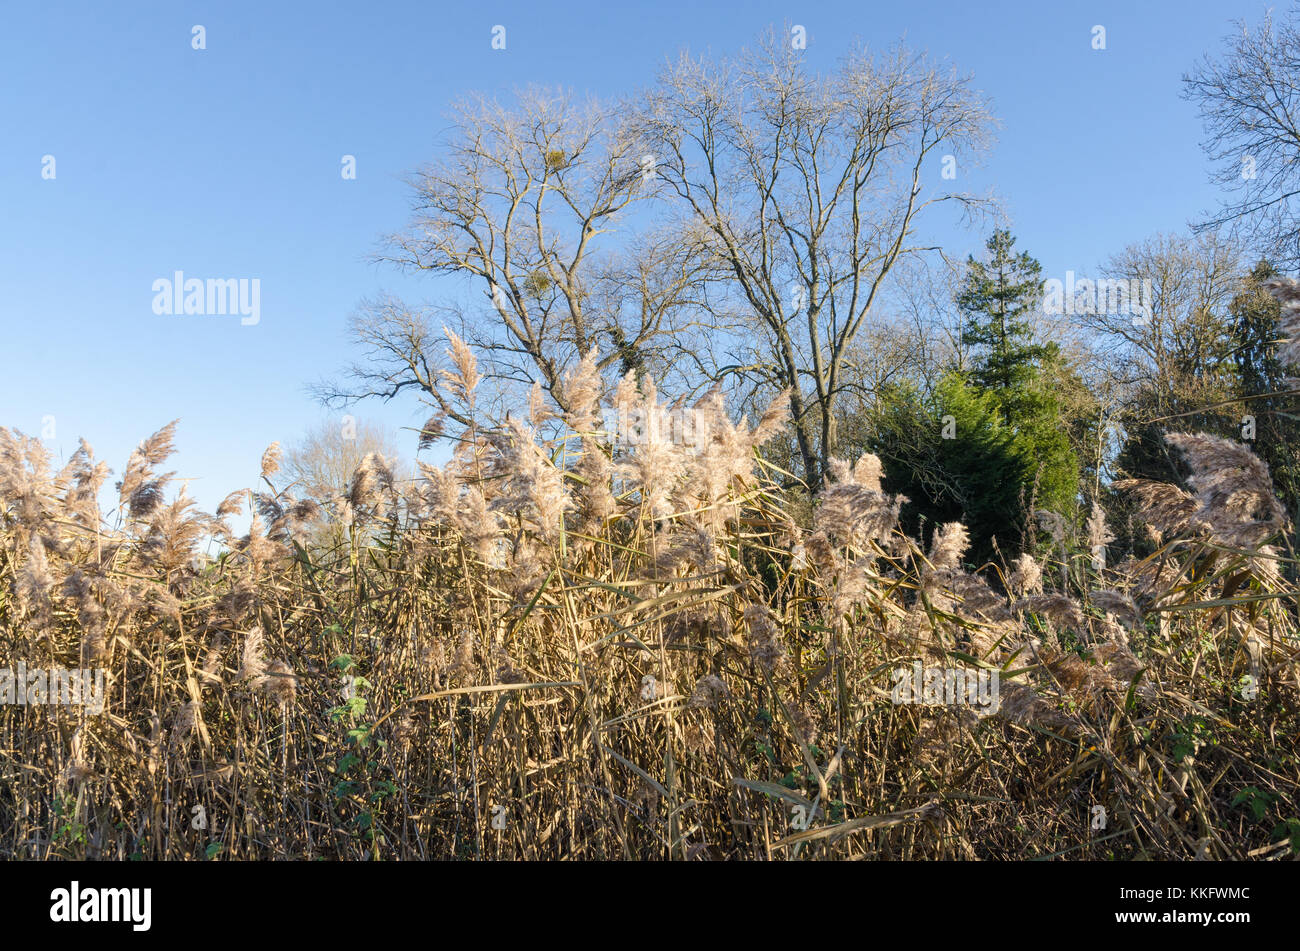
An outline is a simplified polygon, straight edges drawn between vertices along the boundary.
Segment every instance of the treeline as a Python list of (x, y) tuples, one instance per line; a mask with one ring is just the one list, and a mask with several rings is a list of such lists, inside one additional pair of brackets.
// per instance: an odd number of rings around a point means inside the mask
[[(1039, 263), (1003, 229), (990, 236), (983, 259), (968, 259), (956, 285), (953, 313), (917, 327), (896, 324), (886, 330), (894, 344), (879, 349), (895, 356), (882, 385), (867, 386), (838, 422), (846, 445), (881, 457), (888, 487), (909, 497), (902, 519), (911, 533), (953, 520), (964, 520), (972, 535), (971, 557), (978, 562), (1021, 552), (1041, 553), (1067, 536), (1087, 548), (1110, 544), (1114, 551), (1143, 553), (1158, 542), (1134, 514), (1131, 497), (1114, 486), (1125, 479), (1183, 483), (1187, 469), (1162, 436), (1173, 429), (1203, 432), (1245, 442), (1267, 463), (1288, 513), (1300, 503), (1300, 422), (1288, 405), (1290, 385), (1276, 355), (1278, 304), (1263, 287), (1276, 271), (1266, 262), (1243, 268), (1241, 253), (1219, 238), (1158, 237), (1120, 253), (1103, 270), (1108, 277), (1150, 288), (1150, 301), (1135, 301), (1121, 313), (1099, 313), (1084, 300), (1067, 318), (1043, 313), (1045, 283)], [(1098, 505), (1115, 535), (1088, 536)], [(944, 338), (937, 348), (902, 339), (926, 334)]]
[[(1289, 385), (1275, 356), (1277, 304), (1261, 290), (1270, 276), (1300, 263), (1300, 215), (1289, 209), (1300, 144), (1300, 32), (1267, 16), (1184, 76), (1183, 93), (1200, 108), (1217, 177), (1243, 199), (1197, 221), (1191, 235), (1157, 235), (1119, 251), (1089, 280), (1141, 291), (1137, 301), (1108, 293), (1080, 307), (1006, 229), (991, 232), (986, 253), (957, 267), (931, 253), (946, 208), (984, 228), (1001, 210), (991, 198), (963, 190), (947, 170), (976, 166), (989, 151), (997, 119), (972, 77), (902, 45), (883, 50), (854, 45), (829, 73), (816, 73), (780, 30), (732, 57), (677, 57), (634, 96), (580, 102), (566, 92), (528, 88), (506, 103), (475, 95), (455, 106), (445, 147), (412, 179), (414, 214), (405, 227), (388, 238), (380, 259), (405, 269), (458, 278), (461, 292), (426, 306), (384, 297), (361, 304), (350, 331), (365, 359), (316, 389), (327, 406), (414, 396), (431, 407), (420, 445), (433, 444), (446, 428), (473, 426), (445, 384), (442, 329), (449, 326), (483, 357), (482, 411), (518, 416), (542, 404), (561, 414), (573, 408), (563, 380), (592, 355), (604, 386), (650, 380), (689, 403), (716, 386), (733, 406), (755, 414), (781, 393), (790, 410), (787, 433), (764, 450), (786, 474), (784, 487), (811, 502), (825, 485), (834, 460), (870, 451), (881, 458), (890, 490), (907, 495), (904, 526), (927, 537), (932, 525), (961, 519), (970, 527), (975, 563), (1067, 543), (1137, 553), (1154, 543), (1115, 484), (1129, 480), (1180, 481), (1186, 472), (1162, 437), (1166, 430), (1200, 432), (1244, 441), (1267, 463), (1289, 514), (1300, 500)], [(1258, 175), (1244, 175), (1240, 156), (1257, 157)]]

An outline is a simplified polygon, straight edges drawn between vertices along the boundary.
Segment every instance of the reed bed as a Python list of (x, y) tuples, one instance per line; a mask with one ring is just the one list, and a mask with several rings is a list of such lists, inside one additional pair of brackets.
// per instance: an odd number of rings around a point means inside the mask
[[(369, 455), (337, 499), (306, 501), (278, 479), (279, 447), (268, 449), (259, 481), (206, 514), (171, 483), (172, 423), (144, 441), (125, 465), (110, 512), (100, 506), (110, 472), (86, 444), (57, 472), (38, 440), (0, 428), (0, 665), (106, 671), (105, 708), (37, 703), (0, 705), (0, 854), (7, 858), (174, 859), (1286, 859), (1300, 850), (1296, 554), (1265, 466), (1242, 444), (1190, 433), (1168, 435), (1192, 471), (1187, 486), (1126, 482), (1152, 532), (1152, 552), (1113, 559), (1101, 510), (1076, 528), (1045, 512), (1036, 550), (1001, 565), (968, 565), (962, 524), (938, 525), (927, 545), (898, 529), (901, 498), (886, 491), (876, 457), (837, 462), (808, 519), (761, 451), (783, 428), (782, 398), (754, 424), (733, 422), (715, 391), (689, 407), (705, 439), (693, 446), (647, 429), (632, 446), (612, 443), (605, 419), (652, 419), (665, 406), (650, 380), (624, 379), (607, 397), (590, 358), (566, 380), (566, 413), (553, 414), (536, 393), (526, 414), (500, 422), (479, 418), (475, 356), (453, 335), (443, 385), (470, 424), (444, 433), (445, 419), (426, 425), (456, 446), (450, 462), (400, 483), (384, 458)], [(920, 666), (998, 673), (999, 705), (896, 703), (897, 673)], [(314, 530), (326, 518), (343, 529), (327, 547)], [(241, 512), (252, 515), (247, 535), (230, 526)]]

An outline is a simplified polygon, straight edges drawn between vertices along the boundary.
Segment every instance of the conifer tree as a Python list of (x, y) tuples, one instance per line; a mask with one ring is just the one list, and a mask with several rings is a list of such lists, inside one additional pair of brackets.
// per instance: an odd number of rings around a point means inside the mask
[(974, 350), (974, 361), (965, 376), (975, 390), (991, 398), (1011, 436), (1023, 472), (1018, 482), (996, 482), (991, 478), (977, 491), (990, 493), (998, 499), (997, 507), (1014, 513), (1010, 524), (1023, 526), (1030, 505), (1069, 516), (1077, 505), (1079, 462), (1072, 446), (1062, 398), (1054, 383), (1065, 371), (1058, 344), (1039, 340), (1032, 318), (1041, 304), (1043, 284), (1040, 264), (1026, 252), (1015, 253), (1015, 238), (1005, 229), (995, 231), (987, 243), (988, 261), (968, 260), (966, 281), (956, 300), (963, 316), (962, 340)]

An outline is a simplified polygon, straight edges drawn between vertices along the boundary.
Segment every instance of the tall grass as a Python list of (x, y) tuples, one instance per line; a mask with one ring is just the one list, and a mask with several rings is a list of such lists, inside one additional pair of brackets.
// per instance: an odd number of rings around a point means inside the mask
[[(1289, 529), (1262, 464), (1244, 445), (1186, 433), (1169, 436), (1193, 471), (1188, 487), (1129, 483), (1158, 541), (1152, 555), (1104, 564), (1107, 530), (1099, 511), (1077, 532), (1049, 517), (1044, 558), (1022, 555), (1010, 565), (968, 566), (963, 525), (938, 526), (928, 547), (898, 530), (900, 498), (884, 490), (876, 458), (837, 462), (808, 524), (800, 524), (759, 451), (782, 427), (781, 400), (754, 426), (733, 424), (715, 392), (693, 407), (709, 438), (697, 448), (647, 432), (640, 445), (613, 450), (602, 426), (601, 380), (588, 359), (566, 381), (567, 414), (553, 417), (536, 397), (527, 415), (498, 424), (477, 416), (474, 355), (453, 336), (444, 387), (462, 403), (452, 461), (402, 485), (373, 454), (325, 510), (277, 483), (278, 447), (267, 450), (258, 487), (234, 493), (210, 516), (169, 488), (173, 425), (148, 438), (127, 462), (112, 512), (97, 503), (109, 473), (86, 444), (57, 472), (39, 441), (0, 428), (0, 666), (105, 668), (109, 698), (102, 714), (66, 705), (0, 705), (0, 855), (25, 858), (209, 858), (938, 859), (1287, 857), (1300, 843), (1297, 689), (1300, 658)], [(999, 671), (1000, 708), (893, 703), (894, 670), (922, 666)], [(651, 382), (625, 379), (609, 402), (629, 419), (652, 418), (661, 401)], [(343, 527), (335, 547), (313, 544), (322, 517)], [(237, 538), (229, 523), (250, 505), (251, 531)], [(207, 563), (198, 554), (215, 539), (221, 556)]]

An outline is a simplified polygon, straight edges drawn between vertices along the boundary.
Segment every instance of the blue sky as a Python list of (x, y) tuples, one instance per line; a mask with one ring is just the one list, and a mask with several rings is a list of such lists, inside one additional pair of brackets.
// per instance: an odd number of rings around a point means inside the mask
[[(875, 47), (906, 41), (971, 72), (1002, 122), (997, 148), (966, 186), (997, 190), (1021, 246), (1039, 258), (1047, 277), (1087, 271), (1127, 244), (1161, 231), (1176, 231), (1219, 198), (1198, 145), (1202, 132), (1193, 106), (1179, 99), (1180, 77), (1203, 52), (1217, 52), (1234, 19), (1259, 20), (1265, 5), (1221, 0), (1078, 2), (734, 3), (352, 3), (223, 3), (28, 3), (9, 6), (0, 38), (0, 343), (0, 424), (38, 435), (45, 416), (55, 417), (50, 449), (62, 460), (83, 435), (119, 474), (136, 442), (173, 418), (181, 417), (174, 467), (207, 507), (256, 477), (259, 454), (274, 439), (289, 444), (326, 415), (305, 386), (356, 357), (345, 339), (346, 319), (361, 299), (387, 290), (417, 301), (458, 293), (458, 286), (403, 275), (368, 260), (382, 235), (402, 227), (410, 209), (403, 175), (436, 156), (451, 101), (474, 89), (508, 95), (513, 87), (537, 82), (605, 96), (629, 92), (650, 82), (665, 58), (680, 51), (733, 53), (770, 25), (803, 24), (813, 65), (831, 66), (855, 36)], [(151, 283), (178, 270), (194, 277), (259, 277), (261, 323), (243, 327), (238, 318), (157, 316)], [(408, 403), (362, 405), (350, 412), (397, 427), (418, 425), (424, 415)], [(983, 234), (945, 235), (950, 250), (962, 255), (981, 246)], [(344, 154), (356, 155), (356, 181), (339, 176)], [(490, 48), (495, 24), (507, 27), (507, 50)], [(195, 23), (206, 27), (206, 50), (190, 48)], [(1092, 50), (1092, 27), (1106, 27), (1106, 51)], [(55, 156), (56, 179), (41, 178), (44, 155)]]

